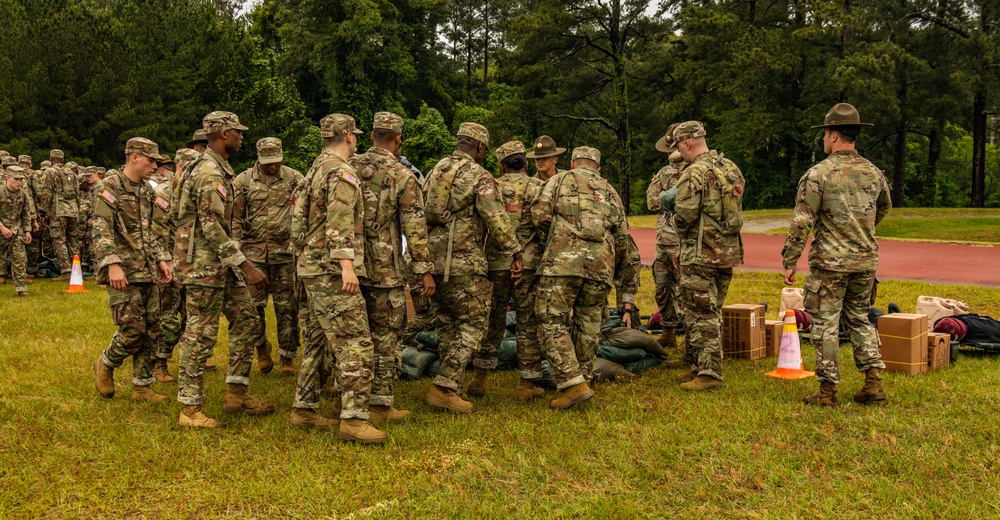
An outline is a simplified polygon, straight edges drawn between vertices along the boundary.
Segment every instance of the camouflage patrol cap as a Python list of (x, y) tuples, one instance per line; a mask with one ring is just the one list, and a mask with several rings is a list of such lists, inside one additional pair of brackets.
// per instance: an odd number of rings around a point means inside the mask
[(579, 159), (587, 159), (593, 161), (599, 165), (601, 162), (601, 152), (597, 149), (592, 147), (582, 146), (574, 149), (571, 156), (571, 160), (575, 161)]
[(665, 153), (673, 153), (676, 149), (676, 143), (673, 138), (673, 132), (680, 123), (673, 123), (668, 128), (665, 134), (657, 142), (655, 146), (656, 150)]
[(234, 129), (242, 131), (248, 130), (248, 127), (241, 124), (237, 115), (231, 112), (223, 111), (213, 111), (203, 117), (203, 128), (208, 135), (222, 132), (227, 130)]
[(133, 154), (137, 154), (145, 156), (159, 162), (163, 160), (163, 156), (160, 155), (158, 151), (158, 145), (154, 142), (145, 138), (139, 137), (133, 137), (127, 141), (125, 149), (126, 156)]
[(59, 149), (52, 149), (50, 152), (49, 157), (52, 158), (58, 158), (62, 159), (65, 157), (63, 151)]
[(74, 161), (70, 161), (64, 165), (67, 169), (74, 170), (78, 169), (79, 165)]
[(17, 165), (17, 160), (15, 156), (7, 155), (9, 156), (4, 156), (2, 159), (2, 166), (6, 167), (7, 166)]
[(109, 176), (114, 175), (119, 173), (119, 170), (115, 169), (110, 169), (105, 173)]
[(273, 137), (266, 137), (257, 141), (256, 145), (258, 158), (257, 162), (261, 164), (268, 164), (279, 163), (283, 161), (282, 146), (280, 139)]
[(51, 161), (47, 160), (43, 160), (40, 164), (40, 168), (50, 168), (52, 165)]
[(29, 155), (21, 155), (19, 156), (18, 157), (18, 163), (31, 163), (33, 158)]
[(392, 131), (398, 133), (402, 133), (404, 122), (403, 118), (396, 114), (391, 112), (377, 112), (374, 117), (373, 129), (380, 129)]
[(672, 163), (679, 163), (684, 161), (682, 154), (678, 151), (674, 150), (676, 151), (671, 152), (669, 156), (669, 161)]
[(98, 167), (97, 169), (99, 174), (102, 174), (106, 172), (106, 168), (102, 167)]
[(704, 126), (701, 122), (692, 120), (680, 123), (675, 127), (672, 135), (674, 147), (675, 146), (682, 141), (699, 137), (703, 137), (707, 135), (705, 131)]
[(862, 123), (857, 109), (852, 105), (848, 103), (838, 103), (829, 110), (825, 117), (824, 124), (812, 126), (812, 129), (842, 126), (858, 126), (868, 128), (875, 126), (870, 123)]
[(327, 115), (320, 120), (321, 137), (338, 137), (349, 133), (362, 134), (363, 132), (357, 129), (354, 118), (348, 115), (336, 113)]
[(501, 162), (508, 157), (515, 154), (525, 154), (525, 149), (524, 144), (520, 141), (508, 141), (495, 150), (495, 154), (498, 162)]
[(0, 158), (10, 155), (8, 151), (4, 150), (0, 150)]
[(193, 146), (199, 143), (207, 143), (207, 134), (204, 128), (200, 128), (195, 130), (191, 139), (185, 145), (188, 149), (193, 148)]
[(201, 155), (196, 151), (190, 148), (181, 148), (176, 151), (175, 156), (175, 161), (179, 163), (187, 163), (195, 160)]
[(22, 167), (14, 165), (6, 168), (5, 176), (13, 178), (18, 179), (24, 179), (26, 176), (25, 171)]
[(99, 173), (99, 169), (97, 166), (91, 165), (92, 166), (87, 166), (84, 170), (85, 174), (88, 176), (93, 175)]
[(488, 147), (489, 145), (489, 133), (486, 127), (477, 123), (471, 122), (462, 122), (456, 135), (470, 137), (484, 144)]
[(530, 159), (535, 159), (556, 156), (565, 153), (566, 149), (564, 148), (557, 147), (556, 143), (551, 137), (544, 135), (537, 138), (534, 143), (531, 152), (527, 153), (526, 157)]

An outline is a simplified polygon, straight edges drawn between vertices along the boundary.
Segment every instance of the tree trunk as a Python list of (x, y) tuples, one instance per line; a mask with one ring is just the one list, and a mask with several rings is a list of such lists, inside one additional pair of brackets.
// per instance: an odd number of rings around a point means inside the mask
[(937, 175), (937, 164), (941, 155), (941, 133), (940, 122), (933, 127), (929, 137), (928, 150), (927, 169), (924, 186), (925, 199), (932, 207), (937, 206), (938, 196), (936, 177)]
[(971, 197), (970, 203), (971, 207), (978, 208), (984, 207), (985, 199), (985, 175), (986, 153), (986, 124), (987, 120), (986, 111), (986, 95), (984, 87), (980, 87), (977, 91), (974, 98), (972, 168)]
[(483, 49), (483, 81), (482, 86), (484, 91), (487, 91), (488, 87), (489, 54), (490, 36), (490, 4), (488, 0), (484, 2), (484, 9), (483, 24), (484, 28)]

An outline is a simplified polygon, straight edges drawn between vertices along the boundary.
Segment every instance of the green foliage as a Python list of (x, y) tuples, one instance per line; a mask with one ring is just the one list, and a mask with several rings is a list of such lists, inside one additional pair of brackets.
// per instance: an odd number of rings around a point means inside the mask
[(424, 104), (420, 109), (418, 116), (414, 119), (406, 119), (404, 123), (404, 145), (403, 154), (423, 173), (428, 173), (440, 159), (450, 154), (455, 148), (457, 141), (454, 132), (450, 131), (439, 111)]

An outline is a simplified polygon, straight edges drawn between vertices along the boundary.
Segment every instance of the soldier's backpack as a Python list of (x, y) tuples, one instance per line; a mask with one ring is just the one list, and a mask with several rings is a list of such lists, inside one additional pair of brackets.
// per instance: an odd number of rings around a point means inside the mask
[(721, 218), (717, 220), (706, 213), (702, 213), (703, 221), (707, 221), (711, 225), (721, 234), (725, 236), (735, 235), (739, 233), (743, 224), (742, 200), (743, 196), (743, 187), (740, 182), (741, 176), (735, 164), (725, 159), (720, 153), (713, 165), (713, 171), (719, 184), (722, 196), (722, 213)]
[[(578, 204), (564, 206), (559, 209), (569, 215), (561, 215), (571, 232), (583, 240), (595, 242), (603, 242), (609, 223), (612, 210), (610, 202), (609, 184), (601, 178), (592, 178), (581, 175), (571, 170), (562, 178), (572, 177), (574, 182), (569, 188), (578, 198)], [(557, 195), (561, 187), (562, 179), (556, 187)]]
[[(454, 159), (448, 158), (437, 165), (428, 175), (425, 181), (424, 190), (425, 196), (424, 207), (425, 219), (429, 225), (449, 225), (449, 236), (443, 275), (444, 282), (449, 282), (455, 234), (455, 223), (458, 218), (474, 208), (474, 199), (471, 195), (475, 188), (475, 183), (471, 183), (468, 187), (469, 192), (461, 193), (454, 193), (454, 185), (457, 174), (462, 168), (452, 166)], [(468, 204), (460, 208), (452, 208), (456, 200), (462, 201), (469, 200)]]
[[(306, 244), (310, 227), (309, 214), (311, 205), (312, 187), (314, 183), (314, 178), (318, 171), (328, 165), (333, 165), (345, 162), (340, 157), (334, 157), (326, 161), (314, 163), (292, 191), (291, 197), (293, 208), (290, 229), (290, 241), (295, 251), (300, 251)], [(327, 170), (327, 175), (332, 170)]]

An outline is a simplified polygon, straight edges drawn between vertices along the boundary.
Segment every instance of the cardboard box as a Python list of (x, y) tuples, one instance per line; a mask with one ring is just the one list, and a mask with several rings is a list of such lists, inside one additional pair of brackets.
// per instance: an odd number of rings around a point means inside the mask
[(950, 363), (951, 351), (951, 341), (950, 334), (944, 333), (936, 333), (932, 332), (928, 334), (928, 370), (936, 370), (948, 367)]
[(778, 356), (780, 350), (781, 338), (784, 324), (783, 320), (765, 320), (765, 341), (766, 345), (765, 354), (766, 357)]
[(881, 342), (881, 350), (882, 360), (886, 366), (886, 370), (914, 375), (926, 372), (928, 367), (928, 361), (927, 316), (922, 314), (910, 314), (896, 313), (880, 316), (878, 320), (878, 330)]
[(759, 304), (736, 304), (724, 306), (722, 310), (722, 344), (724, 357), (755, 360), (764, 358), (766, 352), (764, 306)]

